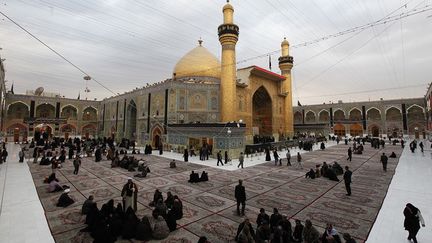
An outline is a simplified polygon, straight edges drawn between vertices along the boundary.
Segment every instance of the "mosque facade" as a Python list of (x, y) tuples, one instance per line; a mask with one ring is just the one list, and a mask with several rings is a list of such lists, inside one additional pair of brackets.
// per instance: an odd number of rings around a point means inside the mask
[(55, 136), (111, 136), (119, 139), (126, 138), (134, 140), (141, 144), (151, 144), (156, 148), (180, 150), (192, 146), (211, 145), (216, 149), (229, 149), (234, 154), (244, 149), (245, 144), (253, 143), (253, 136), (273, 137), (276, 141), (294, 134), (292, 117), (291, 72), (294, 60), (289, 54), (289, 43), (285, 39), (281, 45), (281, 55), (279, 59), (280, 75), (257, 66), (236, 69), (236, 46), (239, 36), (239, 27), (234, 22), (234, 7), (228, 2), (223, 8), (223, 23), (216, 29), (221, 46), (221, 61), (205, 48), (200, 40), (197, 46), (180, 59), (174, 68), (170, 78), (160, 82), (116, 96), (97, 101), (67, 99), (59, 96), (50, 97), (39, 94), (18, 95), (11, 93), (6, 94), (6, 118), (2, 131), (8, 139), (21, 140), (34, 136), (36, 132), (47, 131)]

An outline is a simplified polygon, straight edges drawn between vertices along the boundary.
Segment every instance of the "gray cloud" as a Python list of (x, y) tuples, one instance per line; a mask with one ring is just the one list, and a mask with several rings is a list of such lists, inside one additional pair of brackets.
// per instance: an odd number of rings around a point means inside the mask
[[(156, 82), (169, 78), (176, 63), (183, 55), (196, 46), (197, 38), (203, 38), (205, 46), (216, 56), (220, 57), (220, 47), (217, 37), (217, 27), (222, 21), (222, 7), (225, 1), (219, 0), (204, 1), (182, 0), (173, 1), (95, 0), (91, 1), (13, 0), (2, 0), (7, 4), (0, 6), (1, 10), (114, 91), (121, 93), (149, 83)], [(431, 29), (432, 19), (427, 17), (428, 12), (397, 21), (384, 32), (366, 44), (369, 39), (378, 34), (390, 24), (379, 26), (366, 30), (340, 45), (306, 62), (303, 62), (350, 36), (346, 35), (303, 47), (290, 49), (296, 63), (302, 63), (293, 69), (293, 95), (303, 103), (319, 103), (338, 100), (353, 101), (383, 98), (387, 99), (394, 98), (423, 96), (432, 71), (426, 66), (432, 62), (432, 35), (425, 30)], [(279, 49), (281, 40), (286, 35), (292, 46), (301, 43), (380, 19), (403, 4), (398, 1), (387, 0), (377, 1), (332, 0), (294, 1), (271, 0), (259, 1), (232, 0), (235, 10), (235, 22), (240, 26), (240, 37), (237, 47), (237, 61)], [(0, 45), (3, 49), (0, 53), (6, 59), (7, 79), (15, 82), (15, 92), (21, 92), (43, 85), (47, 91), (58, 92), (68, 97), (76, 97), (79, 92), (83, 93), (85, 86), (82, 74), (6, 20), (0, 20)], [(104, 98), (113, 94), (91, 81), (88, 86), (91, 90), (89, 98)], [(239, 67), (254, 65), (268, 68), (268, 58), (264, 57), (241, 63)], [(408, 6), (394, 13), (399, 14), (415, 7), (424, 7), (427, 1), (410, 0)], [(277, 54), (272, 55), (273, 71), (277, 72)], [(341, 95), (356, 91), (372, 90), (364, 93)], [(414, 88), (392, 89), (417, 84)], [(393, 88), (388, 91), (373, 92), (384, 88)], [(335, 94), (332, 98), (322, 95)]]

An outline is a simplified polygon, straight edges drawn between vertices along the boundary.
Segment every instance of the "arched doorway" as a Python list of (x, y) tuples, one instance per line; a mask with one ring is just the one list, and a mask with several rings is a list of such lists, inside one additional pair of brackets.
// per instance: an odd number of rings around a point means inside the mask
[(62, 125), (61, 132), (64, 136), (64, 137), (66, 141), (68, 139), (70, 135), (74, 135), (76, 134), (76, 130), (75, 126), (74, 126), (70, 124), (67, 124), (63, 126)]
[(379, 137), (379, 127), (376, 125), (371, 125), (369, 128), (369, 134), (373, 137)]
[(254, 94), (252, 99), (253, 105), (253, 127), (256, 135), (267, 136), (273, 136), (272, 121), (272, 101), (270, 96), (266, 89), (262, 85)]
[(161, 146), (162, 140), (161, 142), (162, 134), (162, 129), (158, 126), (156, 126), (152, 131), (152, 147), (156, 149), (157, 149)]
[(82, 127), (82, 131), (81, 136), (84, 136), (84, 138), (89, 139), (95, 136), (96, 134), (96, 126), (93, 124), (88, 124)]
[(10, 137), (8, 141), (12, 141), (16, 143), (20, 142), (20, 137), (21, 139), (21, 141), (24, 142), (27, 140), (27, 128), (25, 125), (18, 123), (12, 125), (7, 128), (7, 137)]
[(35, 140), (37, 140), (41, 138), (41, 135), (43, 140), (46, 140), (52, 136), (52, 127), (46, 124), (40, 124), (35, 127)]
[(127, 109), (126, 118), (126, 137), (130, 139), (135, 139), (136, 135), (136, 128), (137, 112), (136, 103), (132, 100), (131, 100), (128, 105)]
[(359, 124), (354, 124), (350, 125), (350, 135), (354, 137), (357, 136), (362, 136), (363, 134), (363, 129), (361, 125)]
[(344, 136), (346, 135), (345, 126), (341, 124), (335, 124), (334, 127), (334, 134), (337, 136)]

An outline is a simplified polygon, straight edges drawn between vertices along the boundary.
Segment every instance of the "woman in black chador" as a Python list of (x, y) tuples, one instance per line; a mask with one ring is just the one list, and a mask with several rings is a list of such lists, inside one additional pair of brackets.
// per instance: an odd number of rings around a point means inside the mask
[(419, 209), (414, 206), (410, 203), (408, 203), (405, 208), (403, 212), (405, 217), (404, 224), (405, 230), (409, 231), (408, 240), (413, 240), (414, 243), (418, 243), (417, 242), (416, 236), (420, 228), (420, 222), (423, 227), (425, 227), (425, 223)]

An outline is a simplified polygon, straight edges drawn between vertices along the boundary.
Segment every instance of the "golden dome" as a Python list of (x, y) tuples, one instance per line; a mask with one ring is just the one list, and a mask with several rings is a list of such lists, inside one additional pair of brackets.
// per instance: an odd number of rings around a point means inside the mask
[(227, 9), (232, 9), (230, 10), (234, 11), (234, 9), (232, 5), (228, 2), (224, 5), (223, 10), (224, 11)]
[(284, 39), (281, 44), (281, 46), (288, 45), (289, 47), (289, 43), (287, 39), (286, 38), (285, 36)]
[(221, 64), (219, 60), (211, 53), (207, 49), (201, 45), (202, 41), (200, 39), (199, 45), (190, 51), (179, 60), (176, 65), (173, 72), (176, 78), (189, 77), (194, 77), (198, 76), (220, 78), (221, 74)]

